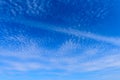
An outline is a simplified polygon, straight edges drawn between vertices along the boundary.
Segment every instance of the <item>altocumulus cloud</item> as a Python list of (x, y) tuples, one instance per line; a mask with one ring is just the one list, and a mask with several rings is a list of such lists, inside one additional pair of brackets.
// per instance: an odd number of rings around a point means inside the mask
[[(85, 39), (89, 38), (94, 40), (99, 41), (94, 44), (86, 46), (85, 45), (81, 45), (80, 41), (77, 42), (73, 41), (73, 39), (72, 38), (63, 42), (60, 47), (52, 49), (48, 49), (39, 45), (37, 41), (39, 41), (40, 40), (34, 41), (36, 40), (31, 39), (24, 35), (22, 35), (22, 38), (19, 38), (19, 36), (8, 38), (5, 39), (7, 40), (11, 39), (25, 44), (19, 45), (20, 48), (17, 50), (12, 50), (0, 48), (0, 56), (2, 56), (5, 58), (1, 58), (0, 61), (3, 65), (1, 65), (1, 72), (2, 70), (2, 69), (8, 71), (13, 70), (22, 72), (38, 70), (42, 70), (51, 71), (52, 74), (52, 70), (62, 70), (65, 72), (63, 73), (72, 72), (70, 73), (79, 72), (94, 71), (98, 70), (102, 70), (108, 68), (119, 68), (120, 66), (120, 58), (119, 60), (120, 55), (119, 48), (120, 50), (119, 43), (119, 38), (100, 36), (96, 34), (89, 33), (85, 33), (77, 30), (70, 29), (68, 30), (56, 27), (57, 28), (53, 28), (47, 27), (49, 28), (45, 28), (45, 29), (54, 31), (58, 33), (63, 33), (69, 35), (77, 36), (78, 41), (80, 39), (81, 39), (80, 35), (81, 36), (85, 37)], [(99, 59), (94, 57), (97, 56), (100, 55)], [(113, 44), (111, 45), (110, 45), (106, 44), (108, 43)], [(73, 54), (74, 55), (70, 56), (72, 52)], [(103, 45), (99, 45), (99, 43), (101, 44)], [(37, 26), (40, 28), (42, 27)], [(16, 59), (16, 61), (13, 60)], [(34, 26), (33, 24), (32, 26)]]

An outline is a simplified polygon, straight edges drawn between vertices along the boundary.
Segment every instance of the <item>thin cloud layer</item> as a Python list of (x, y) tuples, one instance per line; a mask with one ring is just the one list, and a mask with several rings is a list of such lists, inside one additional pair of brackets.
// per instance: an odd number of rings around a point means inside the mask
[[(25, 20), (18, 21), (18, 20), (13, 18), (13, 21), (17, 23), (26, 24), (28, 26), (35, 27), (46, 30), (53, 31), (60, 33), (66, 33), (64, 34), (72, 35), (78, 37), (82, 37), (82, 36), (86, 38), (92, 39), (98, 41), (100, 41), (112, 44), (113, 45), (119, 46), (120, 44), (120, 38), (118, 37), (109, 37), (96, 34), (88, 32), (82, 31), (78, 31), (80, 30), (70, 28), (66, 29), (67, 28), (61, 28), (60, 26), (56, 26), (58, 27), (49, 24), (45, 24), (38, 22), (33, 21), (24, 19)], [(21, 19), (20, 17), (19, 19)], [(8, 20), (9, 22), (9, 19)], [(44, 27), (45, 26), (47, 27)]]
[(6, 80), (37, 80), (86, 80), (119, 80), (120, 68), (120, 28), (120, 0), (1, 0), (0, 3), (0, 78)]
[[(29, 71), (40, 70), (45, 70), (49, 71), (56, 70), (63, 70), (65, 74), (66, 73), (70, 72), (71, 73), (78, 72), (95, 71), (102, 70), (108, 68), (118, 68), (120, 67), (119, 54), (120, 54), (119, 50), (119, 46), (117, 44), (117, 47), (107, 46), (107, 42), (113, 44), (114, 44), (114, 39), (112, 43), (108, 36), (104, 39), (100, 39), (105, 37), (95, 38), (95, 40), (99, 40), (101, 41), (100, 43), (103, 44), (104, 46), (101, 45), (100, 46), (98, 42), (91, 46), (82, 46), (80, 42), (76, 42), (71, 39), (64, 42), (63, 43), (59, 48), (50, 49), (44, 48), (41, 46), (37, 46), (40, 44), (37, 44), (38, 42), (30, 40), (30, 39), (24, 36), (22, 37), (25, 39), (19, 40), (16, 38), (13, 39), (24, 42), (26, 46), (22, 45), (20, 49), (18, 51), (14, 50), (1, 49), (0, 51), (1, 51), (0, 55), (7, 58), (2, 58), (0, 63), (4, 64), (0, 67), (7, 71), (12, 70), (23, 72)], [(74, 34), (78, 34), (78, 38), (76, 39), (80, 39), (80, 37), (79, 33), (78, 32), (76, 33), (72, 33), (75, 31), (71, 31), (71, 33), (68, 33), (65, 29), (65, 31), (63, 30), (64, 33), (69, 35), (73, 34), (71, 35), (77, 36)], [(87, 33), (82, 36), (86, 37)], [(98, 55), (102, 57), (94, 58), (98, 56)], [(18, 60), (14, 61), (14, 59), (15, 58)], [(5, 63), (7, 66), (4, 68)], [(104, 40), (106, 43), (102, 43)], [(13, 60), (11, 59), (12, 57), (13, 59)], [(61, 32), (63, 31), (58, 31)], [(91, 34), (90, 37), (91, 39)]]

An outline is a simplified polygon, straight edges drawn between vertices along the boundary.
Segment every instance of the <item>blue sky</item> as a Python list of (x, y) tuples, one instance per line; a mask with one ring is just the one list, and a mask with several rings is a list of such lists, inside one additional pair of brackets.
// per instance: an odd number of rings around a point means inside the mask
[(1, 0), (0, 3), (0, 78), (3, 80), (97, 80), (119, 80), (120, 78), (120, 30), (120, 0)]

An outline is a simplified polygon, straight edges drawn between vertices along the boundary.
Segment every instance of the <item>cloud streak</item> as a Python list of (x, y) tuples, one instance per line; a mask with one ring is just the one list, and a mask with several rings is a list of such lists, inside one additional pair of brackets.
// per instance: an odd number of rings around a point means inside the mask
[[(56, 70), (61, 70), (65, 72), (63, 73), (68, 73), (81, 72), (96, 71), (107, 69), (112, 68), (120, 68), (120, 58), (119, 60), (120, 55), (118, 54), (115, 55), (107, 56), (97, 59), (93, 61), (80, 62), (79, 58), (74, 57), (73, 59), (71, 58), (64, 58), (60, 59), (54, 58), (47, 60), (49, 64), (42, 63), (40, 62), (28, 61), (24, 62), (18, 61), (14, 61), (8, 60), (10, 61), (4, 60), (3, 62), (8, 65), (6, 68), (6, 70), (10, 70), (24, 72), (28, 71), (41, 70), (50, 71), (54, 70), (58, 69)], [(44, 59), (45, 61), (45, 58)]]
[[(81, 31), (73, 29), (67, 29), (58, 27), (51, 25), (49, 25), (25, 19), (13, 19), (13, 21), (22, 24), (24, 24), (30, 27), (37, 27), (45, 30), (52, 31), (60, 33), (63, 33), (68, 35), (72, 35), (78, 38), (79, 39), (82, 37), (89, 38), (87, 39), (92, 39), (98, 41), (108, 43), (117, 46), (117, 50), (116, 48), (107, 47), (107, 48), (108, 50), (103, 50), (101, 49), (106, 48), (106, 47), (98, 48), (100, 45), (95, 44), (98, 46), (95, 50), (94, 48), (88, 49), (88, 45), (87, 48), (83, 50), (85, 51), (80, 51), (81, 47), (82, 49), (84, 48), (80, 46), (79, 47), (80, 43), (71, 41), (69, 40), (65, 42), (57, 49), (53, 49), (48, 50), (48, 49), (41, 47), (43, 46), (38, 46), (36, 41), (29, 41), (29, 39), (27, 36), (26, 38), (22, 37), (23, 38), (22, 40), (18, 38), (12, 38), (12, 40), (22, 41), (27, 46), (21, 46), (22, 48), (23, 49), (18, 52), (13, 50), (14, 51), (8, 51), (5, 49), (1, 49), (0, 51), (3, 53), (0, 53), (0, 56), (6, 56), (4, 57), (10, 56), (16, 57), (22, 60), (20, 61), (9, 61), (11, 60), (10, 57), (6, 63), (6, 61), (4, 62), (5, 59), (1, 59), (1, 63), (3, 60), (3, 63), (7, 64), (10, 66), (6, 69), (10, 69), (20, 71), (39, 70), (43, 69), (52, 71), (56, 69), (65, 71), (66, 72), (74, 72), (91, 71), (102, 70), (108, 68), (115, 67), (120, 68), (120, 58), (119, 60), (120, 54), (119, 50), (120, 42), (120, 38), (108, 37), (95, 34)], [(94, 54), (95, 57), (96, 54), (100, 55), (101, 54), (107, 54), (103, 56), (98, 58), (99, 59), (88, 60), (88, 57), (91, 56), (91, 58)], [(80, 55), (70, 57), (64, 56), (64, 57), (60, 55), (69, 55), (70, 53), (77, 54), (75, 53), (83, 54), (82, 56)], [(24, 63), (21, 62), (24, 57), (26, 62)], [(115, 49), (117, 51), (111, 51)], [(109, 54), (112, 54), (110, 57)], [(89, 54), (91, 54), (91, 55), (87, 55)], [(34, 60), (33, 62), (31, 61)], [(91, 53), (95, 53), (93, 54)], [(31, 57), (30, 55), (31, 53)], [(87, 54), (86, 53), (87, 51)], [(99, 51), (99, 54), (98, 53)], [(15, 53), (15, 56), (14, 55)], [(25, 54), (27, 55), (24, 55)], [(52, 55), (54, 56), (51, 56)], [(46, 63), (43, 63), (44, 62)]]
[(92, 39), (98, 41), (100, 41), (112, 44), (113, 45), (120, 46), (120, 37), (110, 37), (99, 35), (93, 33), (85, 32), (74, 29), (69, 28), (65, 29), (66, 28), (60, 28), (62, 27), (58, 26), (57, 27), (53, 25), (41, 23), (42, 22), (38, 22), (31, 20), (30, 20), (23, 18), (16, 18), (18, 19), (13, 18), (12, 19), (8, 19), (8, 21), (12, 21), (11, 20), (18, 23), (27, 25), (33, 27), (37, 27), (45, 30), (58, 32), (63, 33), (70, 35), (72, 35), (78, 37), (78, 38), (82, 36), (86, 38)]
[(81, 37), (81, 36), (95, 40), (104, 42), (109, 43), (113, 45), (120, 46), (120, 38), (118, 37), (119, 38), (109, 37), (103, 36), (91, 33), (79, 31), (80, 30), (71, 29), (67, 29), (57, 28), (53, 30), (55, 31), (65, 33), (71, 35), (78, 36), (76, 37)]
[[(76, 43), (70, 40), (67, 41), (63, 43), (60, 48), (53, 50), (47, 50), (46, 48), (44, 49), (41, 47), (43, 46), (39, 47), (38, 46), (34, 44), (36, 44), (36, 42), (31, 42), (26, 44), (27, 47), (23, 47), (23, 50), (18, 52), (16, 51), (14, 51), (0, 50), (3, 53), (0, 53), (0, 56), (3, 56), (7, 58), (2, 58), (0, 59), (0, 63), (7, 65), (6, 67), (3, 65), (0, 67), (7, 71), (11, 70), (14, 71), (18, 71), (22, 72), (38, 70), (45, 70), (47, 74), (47, 70), (48, 71), (52, 73), (52, 71), (57, 70), (61, 70), (65, 73), (83, 72), (93, 71), (97, 71), (102, 70), (109, 68), (120, 68), (120, 58), (119, 60), (120, 55), (119, 48), (115, 49), (116, 48), (110, 49), (112, 48), (108, 47), (108, 50), (101, 50), (105, 47), (102, 47), (102, 49), (98, 47), (96, 47), (88, 49), (88, 47), (83, 50), (85, 51), (81, 51), (79, 50), (84, 48), (78, 45), (81, 43)], [(107, 54), (105, 55), (96, 59), (95, 58), (93, 59), (92, 60), (92, 56), (100, 55), (101, 54)], [(15, 61), (10, 58), (17, 58), (17, 60)], [(69, 57), (71, 54), (72, 52), (73, 56), (71, 57)], [(76, 52), (74, 52), (78, 49), (80, 49)], [(76, 55), (75, 57), (76, 53), (78, 53), (77, 56)], [(27, 40), (23, 39), (24, 40), (26, 41)], [(99, 55), (98, 53), (99, 51)], [(90, 56), (91, 58), (89, 58)], [(72, 48), (73, 47), (75, 48)]]

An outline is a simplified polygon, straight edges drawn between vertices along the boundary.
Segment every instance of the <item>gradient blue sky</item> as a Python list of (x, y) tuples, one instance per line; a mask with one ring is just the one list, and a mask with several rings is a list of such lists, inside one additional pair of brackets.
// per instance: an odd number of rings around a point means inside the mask
[(120, 0), (0, 0), (0, 79), (5, 80), (119, 80), (120, 78), (120, 20)]

